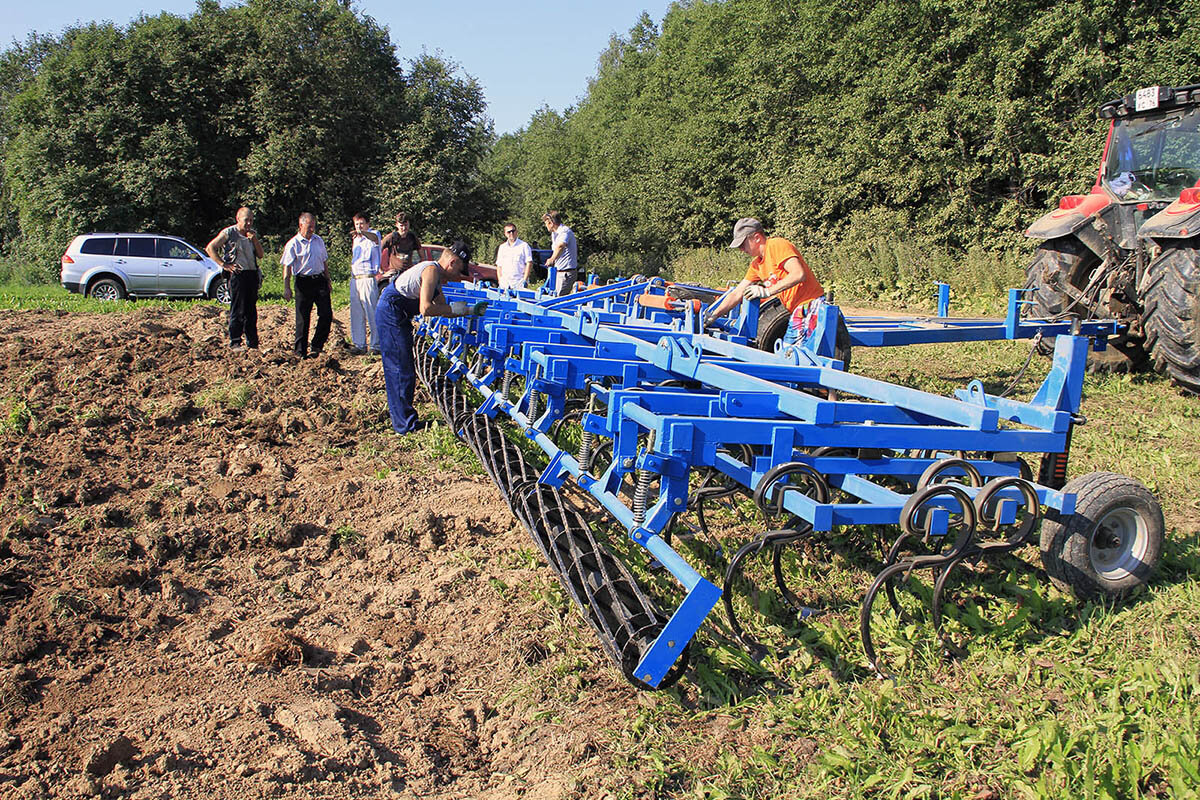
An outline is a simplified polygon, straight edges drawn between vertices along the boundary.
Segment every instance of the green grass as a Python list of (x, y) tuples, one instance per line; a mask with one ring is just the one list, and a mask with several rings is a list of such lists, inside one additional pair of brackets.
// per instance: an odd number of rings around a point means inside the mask
[[(126, 313), (141, 309), (174, 310), (184, 309), (197, 304), (219, 305), (216, 301), (201, 299), (143, 299), (119, 301), (100, 301), (69, 292), (57, 284), (29, 283), (14, 279), (0, 284), (0, 309), (23, 310), (52, 310), (74, 312), (105, 313)], [(264, 280), (259, 296), (259, 305), (281, 305), (290, 306), (292, 302), (283, 300), (282, 277), (276, 272), (268, 271), (264, 273)], [(349, 306), (349, 290), (347, 281), (333, 281), (331, 300), (335, 309)]]
[(249, 383), (233, 381), (219, 381), (212, 386), (198, 393), (196, 397), (196, 402), (199, 407), (212, 410), (222, 409), (237, 410), (244, 409), (249, 403), (253, 396), (253, 388)]

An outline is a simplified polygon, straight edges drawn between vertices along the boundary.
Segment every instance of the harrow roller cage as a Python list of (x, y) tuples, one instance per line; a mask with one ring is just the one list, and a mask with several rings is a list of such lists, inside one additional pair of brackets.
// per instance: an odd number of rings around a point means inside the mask
[[(1073, 517), (1075, 494), (1030, 481), (1028, 467), (1016, 452), (1064, 458), (1078, 413), (1089, 336), (1059, 334), (1051, 372), (1028, 403), (989, 395), (977, 380), (950, 398), (847, 373), (833, 356), (841, 312), (831, 303), (820, 308), (816, 333), (804, 344), (769, 354), (751, 347), (758, 304), (745, 300), (737, 316), (708, 335), (700, 302), (676, 303), (661, 299), (670, 288), (660, 280), (634, 277), (564, 297), (470, 285), (447, 285), (446, 299), (490, 304), (483, 317), (423, 318), (418, 327), (415, 370), (452, 430), (471, 448), (599, 638), (602, 648), (627, 678), (640, 687), (668, 686), (685, 672), (690, 643), (708, 614), (722, 599), (734, 636), (754, 653), (763, 650), (738, 621), (732, 599), (743, 567), (753, 555), (770, 550), (772, 575), (781, 599), (802, 618), (808, 613), (784, 578), (782, 549), (841, 526), (901, 527), (861, 602), (860, 627), (866, 660), (878, 674), (886, 674), (872, 641), (872, 609), (880, 592), (899, 613), (894, 584), (920, 571), (928, 572), (933, 585), (930, 617), (947, 653), (944, 594), (951, 575), (965, 561), (990, 560), (1028, 544), (1047, 511), (1059, 520)], [(678, 515), (695, 511), (702, 532), (708, 534), (703, 505), (741, 492), (751, 497), (764, 514), (786, 520), (738, 547), (717, 587), (671, 546), (671, 525)], [(622, 531), (644, 551), (642, 566), (659, 563), (683, 586), (683, 598), (669, 615), (639, 586), (634, 572), (598, 533)], [(1009, 321), (1008, 328), (1033, 337), (1036, 324)], [(578, 425), (577, 449), (568, 452), (567, 432)]]

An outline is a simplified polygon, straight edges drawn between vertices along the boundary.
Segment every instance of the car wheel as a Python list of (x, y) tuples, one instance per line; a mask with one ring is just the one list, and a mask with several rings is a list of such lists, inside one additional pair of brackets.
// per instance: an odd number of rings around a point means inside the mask
[(126, 299), (127, 295), (125, 287), (119, 280), (112, 278), (102, 278), (92, 282), (88, 287), (87, 295), (98, 300), (111, 301)]
[(228, 278), (223, 275), (216, 278), (212, 283), (209, 290), (209, 298), (217, 301), (225, 305), (231, 304), (231, 291), (229, 285)]

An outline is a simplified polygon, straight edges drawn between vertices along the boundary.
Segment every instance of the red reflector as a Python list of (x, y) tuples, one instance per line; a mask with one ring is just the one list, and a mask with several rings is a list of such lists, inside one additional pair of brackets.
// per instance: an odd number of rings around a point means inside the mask
[(1180, 195), (1179, 200), (1181, 203), (1190, 204), (1200, 203), (1200, 188), (1192, 187), (1193, 188), (1184, 189)]
[(64, 254), (61, 259), (61, 263), (66, 264), (73, 264), (74, 262), (72, 258), (68, 254)]
[(1136, 209), (1140, 211), (1145, 211), (1149, 208), (1148, 204), (1144, 203), (1137, 204)]

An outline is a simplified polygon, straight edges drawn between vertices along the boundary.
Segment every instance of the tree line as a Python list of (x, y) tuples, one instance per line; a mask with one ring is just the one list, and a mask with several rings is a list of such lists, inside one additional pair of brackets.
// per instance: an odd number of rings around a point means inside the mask
[(1017, 246), (1022, 229), (1066, 193), (1086, 192), (1096, 174), (1107, 125), (1096, 118), (1098, 104), (1143, 86), (1200, 82), (1200, 34), (1193, 25), (1200, 2), (1117, 0), (1013, 0), (1003, 3), (926, 0), (695, 0), (673, 4), (659, 25), (645, 15), (605, 49), (583, 99), (563, 113), (543, 108), (519, 132), (498, 138), (487, 167), (503, 179), (504, 204), (529, 226), (548, 205), (562, 209), (588, 250), (670, 255), (684, 249), (726, 243), (733, 220), (751, 214), (805, 246), (880, 234), (956, 250)]
[(202, 0), (193, 15), (144, 17), (128, 26), (81, 25), (54, 37), (32, 36), (0, 55), (0, 247), (53, 266), (73, 234), (88, 230), (164, 230), (205, 241), (242, 203), (255, 207), (263, 231), (289, 231), (299, 210), (313, 210), (326, 224), (338, 224), (360, 210), (389, 215), (405, 209), (428, 239), (453, 229), (494, 245), (500, 221), (512, 219), (534, 240), (544, 211), (558, 208), (578, 234), (585, 254), (624, 254), (656, 265), (688, 249), (722, 244), (737, 217), (754, 215), (805, 247), (878, 235), (954, 250), (1018, 247), (1022, 228), (1065, 193), (1086, 191), (1097, 166), (1105, 129), (1094, 113), (1099, 103), (1146, 85), (1200, 82), (1199, 0), (1011, 0), (1005, 4), (939, 0), (693, 0), (673, 4), (659, 24), (645, 14), (605, 49), (579, 103), (563, 111), (540, 109), (519, 132), (495, 137), (480, 86), (443, 59), (425, 54), (401, 65), (385, 27), (334, 0), (254, 0), (228, 7)]
[(407, 212), (425, 231), (468, 230), (493, 223), (497, 205), (479, 167), (494, 138), (480, 86), (441, 58), (423, 53), (401, 66), (387, 31), (371, 18), (328, 0), (248, 0), (242, 5), (222, 7), (214, 0), (203, 0), (188, 18), (167, 14), (140, 18), (125, 28), (106, 23), (74, 27), (55, 37), (32, 35), (0, 56), (0, 138), (3, 190), (0, 194), (0, 232), (5, 250), (57, 269), (58, 257), (75, 234), (92, 230), (167, 231), (203, 244), (243, 205), (254, 207), (262, 232), (290, 235), (300, 211), (313, 211), (323, 225), (349, 231), (351, 215), (360, 211)]

